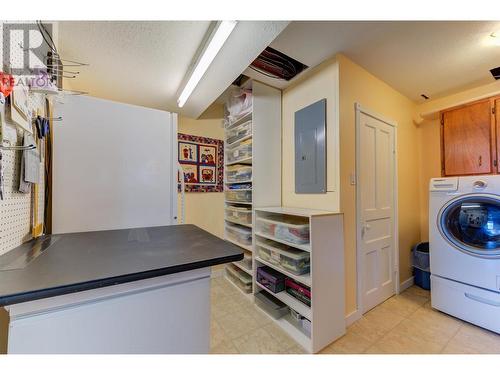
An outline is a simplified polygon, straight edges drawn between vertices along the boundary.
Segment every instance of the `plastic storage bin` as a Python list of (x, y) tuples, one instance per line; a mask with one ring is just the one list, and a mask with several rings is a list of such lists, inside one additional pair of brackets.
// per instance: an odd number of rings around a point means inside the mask
[(225, 211), (226, 219), (235, 222), (242, 224), (252, 224), (252, 211), (250, 207), (246, 207), (226, 206)]
[(252, 270), (252, 259), (251, 255), (250, 255), (246, 253), (244, 255), (244, 259), (240, 261), (240, 263), (244, 268), (248, 270)]
[(286, 292), (301, 302), (310, 307), (311, 305), (311, 293), (310, 288), (294, 280), (287, 278), (285, 281), (285, 286)]
[(247, 293), (251, 293), (252, 289), (252, 277), (243, 271), (239, 269), (235, 266), (230, 264), (230, 265), (226, 266), (226, 274), (228, 278), (240, 288), (243, 292)]
[(238, 126), (227, 129), (226, 134), (226, 144), (231, 145), (245, 137), (251, 135), (252, 131), (252, 120), (245, 122)]
[(226, 222), (226, 234), (229, 239), (238, 243), (245, 246), (251, 246), (252, 242), (252, 232), (250, 228), (245, 227), (231, 224)]
[(266, 266), (262, 266), (257, 269), (257, 282), (274, 293), (278, 293), (285, 290), (285, 282), (286, 276), (277, 271), (270, 267)]
[(251, 203), (252, 201), (252, 191), (250, 190), (232, 190), (230, 191), (226, 191), (225, 194), (225, 198), (227, 201), (242, 202), (246, 202)]
[(414, 280), (415, 284), (426, 290), (430, 290), (431, 285), (430, 280), (430, 270), (429, 247), (429, 242), (423, 242), (414, 246), (412, 250), (412, 264), (414, 268)]
[(289, 309), (287, 305), (265, 291), (261, 291), (255, 295), (255, 303), (261, 308), (274, 318), (279, 319), (284, 316), (288, 314)]
[(250, 139), (245, 141), (236, 143), (235, 147), (230, 148), (226, 152), (226, 161), (229, 163), (248, 158), (252, 157), (252, 140)]
[(258, 254), (260, 258), (273, 264), (278, 265), (288, 271), (296, 275), (301, 275), (309, 272), (310, 266), (310, 254), (307, 252), (298, 250), (286, 245), (269, 240), (259, 240), (257, 247)]
[(251, 180), (252, 176), (252, 168), (251, 166), (243, 165), (233, 165), (235, 166), (230, 166), (226, 168), (226, 174), (227, 182), (232, 183), (237, 183), (245, 181)]
[(305, 244), (309, 243), (310, 233), (309, 224), (303, 220), (293, 217), (284, 217), (279, 219), (263, 218), (258, 218), (258, 230), (264, 234), (275, 237), (278, 239), (297, 244)]

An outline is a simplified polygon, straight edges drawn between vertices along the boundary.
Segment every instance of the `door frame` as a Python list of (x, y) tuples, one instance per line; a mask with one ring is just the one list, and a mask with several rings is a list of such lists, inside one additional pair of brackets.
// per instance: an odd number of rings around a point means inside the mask
[(358, 316), (362, 316), (363, 306), (362, 295), (364, 282), (363, 277), (363, 273), (361, 269), (362, 262), (361, 239), (361, 232), (362, 228), (361, 221), (361, 212), (360, 197), (361, 197), (359, 176), (360, 168), (360, 160), (359, 156), (360, 148), (360, 116), (362, 113), (390, 125), (394, 128), (394, 161), (393, 165), (394, 183), (393, 206), (394, 214), (393, 227), (394, 271), (394, 294), (399, 294), (400, 290), (399, 251), (398, 213), (398, 200), (397, 145), (397, 122), (380, 115), (373, 111), (367, 109), (357, 102), (355, 104), (355, 159), (356, 163), (355, 170), (356, 200), (356, 257), (357, 279), (357, 310)]

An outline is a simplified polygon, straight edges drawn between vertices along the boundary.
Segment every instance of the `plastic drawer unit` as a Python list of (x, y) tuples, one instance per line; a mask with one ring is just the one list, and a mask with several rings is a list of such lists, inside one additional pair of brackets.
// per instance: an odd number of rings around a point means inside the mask
[(234, 225), (226, 222), (226, 234), (229, 239), (238, 243), (245, 246), (251, 246), (252, 242), (252, 232), (250, 228), (244, 227), (238, 225)]
[(225, 194), (225, 199), (228, 201), (251, 203), (252, 201), (252, 191), (250, 190), (232, 190), (230, 191), (226, 191)]
[(226, 162), (231, 163), (240, 160), (246, 159), (252, 157), (252, 141), (253, 140), (249, 139), (244, 141), (235, 143), (234, 147), (229, 148), (226, 152)]
[(255, 303), (275, 319), (279, 319), (284, 316), (288, 314), (289, 310), (288, 306), (282, 302), (265, 291), (261, 291), (255, 295)]
[(230, 183), (239, 183), (244, 181), (248, 181), (252, 179), (252, 168), (251, 166), (243, 165), (234, 165), (226, 168), (226, 174), (227, 182)]
[(258, 255), (262, 260), (267, 261), (273, 264), (278, 265), (284, 269), (296, 275), (301, 275), (309, 272), (310, 268), (310, 254), (307, 252), (298, 250), (286, 245), (269, 240), (260, 240), (257, 243)]
[(252, 213), (251, 208), (247, 207), (226, 206), (225, 211), (226, 219), (235, 222), (242, 224), (246, 224), (248, 225), (252, 224)]
[(258, 219), (258, 227), (260, 232), (277, 238), (278, 239), (297, 244), (305, 244), (309, 243), (310, 233), (309, 224), (303, 220), (290, 217), (279, 218), (281, 219), (261, 218)]
[(257, 282), (269, 290), (274, 293), (278, 293), (285, 290), (285, 282), (286, 276), (270, 267), (266, 266), (262, 266), (257, 269)]
[(252, 131), (252, 120), (245, 122), (237, 126), (227, 129), (226, 134), (226, 144), (231, 145), (250, 135), (251, 135)]
[(247, 293), (251, 293), (252, 289), (252, 277), (243, 271), (239, 269), (233, 265), (228, 265), (226, 268), (226, 274), (228, 278), (240, 288), (243, 292)]

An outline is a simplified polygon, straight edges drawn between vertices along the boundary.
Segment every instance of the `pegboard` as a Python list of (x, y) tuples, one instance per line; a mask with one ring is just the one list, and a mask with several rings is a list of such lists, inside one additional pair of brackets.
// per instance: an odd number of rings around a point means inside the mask
[[(4, 200), (0, 200), (0, 255), (18, 246), (32, 238), (31, 231), (33, 222), (34, 202), (33, 190), (29, 193), (20, 193), (18, 190), (22, 151), (1, 150), (3, 158), (2, 163), (5, 179), (4, 188)], [(45, 187), (44, 156), (45, 145), (43, 143), (39, 149), (42, 157), (40, 165), (40, 184), (38, 184), (38, 189), (39, 195), (38, 200), (39, 204), (38, 211), (38, 223), (43, 222), (44, 214)], [(29, 93), (28, 104), (33, 113), (38, 109), (44, 114), (45, 112), (45, 95)], [(18, 48), (11, 48), (12, 60), (12, 66), (22, 64), (23, 54), (23, 49), (19, 45)], [(17, 127), (17, 145), (21, 145), (23, 137), (23, 130)], [(2, 23), (0, 23), (0, 32), (3, 41), (4, 39)], [(13, 126), (8, 124), (5, 126)]]

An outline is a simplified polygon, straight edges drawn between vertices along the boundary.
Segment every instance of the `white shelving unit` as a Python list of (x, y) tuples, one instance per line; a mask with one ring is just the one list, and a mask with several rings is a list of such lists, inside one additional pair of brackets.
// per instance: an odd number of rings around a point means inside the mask
[[(241, 166), (252, 166), (252, 177), (244, 181), (237, 182), (240, 184), (251, 184), (251, 188), (237, 190), (239, 191), (252, 191), (252, 198), (250, 202), (225, 199), (225, 206), (255, 207), (260, 206), (281, 205), (281, 91), (261, 83), (249, 80), (243, 88), (252, 90), (252, 111), (244, 115), (231, 123), (226, 122), (225, 156), (224, 161), (226, 172), (228, 167)], [(245, 155), (239, 159), (228, 162), (227, 157), (227, 151), (234, 143), (252, 141), (251, 155)], [(227, 139), (227, 131), (243, 124), (251, 120), (251, 134), (246, 135), (228, 144)], [(245, 250), (247, 256), (254, 256), (252, 246), (248, 246), (228, 237), (225, 229), (225, 239)], [(253, 277), (254, 269), (245, 268), (243, 263), (235, 262), (235, 266)], [(238, 224), (235, 220), (225, 217), (225, 228), (229, 225)], [(249, 223), (239, 225), (251, 231), (253, 236), (253, 225)], [(228, 182), (225, 177), (225, 191), (228, 191), (230, 186), (237, 183)], [(249, 293), (248, 297), (253, 300), (253, 293)], [(237, 287), (235, 283), (229, 280)]]
[[(253, 258), (254, 280), (253, 291), (254, 295), (262, 291), (274, 297), (311, 322), (311, 330), (310, 334), (289, 314), (279, 319), (275, 319), (265, 309), (261, 310), (293, 338), (307, 351), (311, 353), (317, 352), (345, 334), (345, 312), (343, 219), (343, 214), (324, 211), (282, 207), (267, 207), (265, 208), (255, 208), (253, 220), (254, 231), (253, 246)], [(273, 262), (267, 261), (259, 257), (257, 245), (263, 239), (271, 240), (310, 253), (310, 268), (309, 273), (298, 276)], [(262, 266), (268, 266), (299, 283), (309, 286), (311, 291), (311, 307), (306, 305), (285, 291), (274, 293), (259, 283), (256, 276), (256, 270)], [(283, 232), (278, 232), (274, 235), (264, 234), (259, 231), (262, 222), (258, 219), (270, 219), (285, 223), (291, 220), (300, 221), (309, 227), (309, 243), (297, 245), (289, 240), (284, 240), (281, 236)]]

